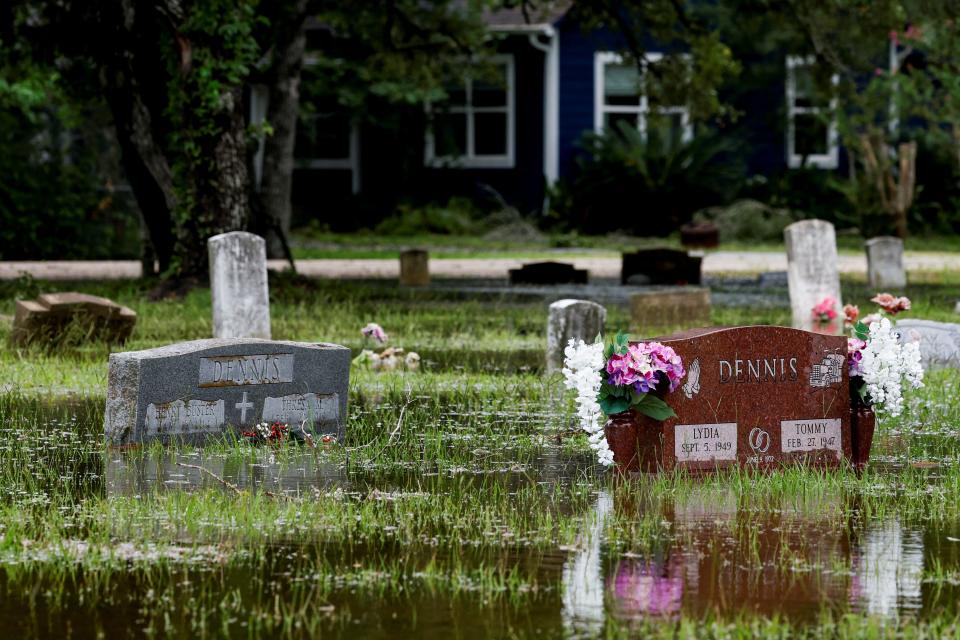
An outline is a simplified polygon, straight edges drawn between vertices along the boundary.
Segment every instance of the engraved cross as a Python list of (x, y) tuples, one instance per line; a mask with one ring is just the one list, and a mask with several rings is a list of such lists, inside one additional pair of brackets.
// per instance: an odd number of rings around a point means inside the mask
[(235, 404), (235, 407), (241, 411), (241, 415), (240, 422), (241, 425), (246, 422), (246, 413), (248, 408), (252, 408), (254, 406), (252, 402), (248, 402), (248, 393), (243, 391), (243, 396), (241, 402)]

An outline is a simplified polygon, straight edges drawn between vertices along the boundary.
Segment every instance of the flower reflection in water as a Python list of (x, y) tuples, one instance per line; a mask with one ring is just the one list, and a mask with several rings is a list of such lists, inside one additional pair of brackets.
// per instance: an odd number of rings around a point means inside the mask
[(667, 616), (679, 613), (681, 606), (684, 586), (682, 560), (679, 554), (674, 553), (666, 563), (654, 559), (636, 560), (625, 560), (620, 563), (612, 580), (611, 593), (614, 600), (614, 609), (620, 616), (633, 617), (641, 615), (654, 616)]
[(581, 631), (593, 637), (602, 631), (605, 619), (604, 608), (604, 593), (601, 569), (601, 539), (606, 518), (613, 508), (613, 500), (609, 493), (600, 491), (592, 515), (587, 522), (588, 528), (585, 535), (579, 540), (580, 550), (568, 558), (564, 565), (562, 573), (563, 591), (563, 623), (568, 635), (575, 636)]

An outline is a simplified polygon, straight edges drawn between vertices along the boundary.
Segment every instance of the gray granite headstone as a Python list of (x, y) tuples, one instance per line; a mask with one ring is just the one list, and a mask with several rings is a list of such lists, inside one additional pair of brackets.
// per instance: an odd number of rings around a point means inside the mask
[[(838, 259), (834, 226), (829, 222), (814, 219), (797, 222), (787, 226), (784, 230), (788, 264), (788, 286), (792, 312), (792, 321), (795, 328), (839, 334), (843, 328), (842, 302), (838, 269)], [(814, 323), (813, 308), (828, 297), (834, 298), (837, 317), (832, 326), (821, 326)]]
[(550, 304), (548, 315), (546, 364), (548, 373), (559, 371), (563, 368), (564, 350), (570, 339), (581, 339), (588, 343), (593, 341), (599, 334), (603, 333), (607, 310), (602, 305), (588, 301), (572, 299), (563, 299)]
[(933, 368), (960, 368), (960, 324), (938, 322), (926, 320), (904, 319), (896, 322), (896, 329), (902, 343), (919, 335), (920, 341), (921, 362), (925, 370)]
[(209, 258), (213, 327), (213, 338), (271, 338), (270, 311), (266, 259), (266, 247), (264, 239), (252, 233), (236, 231), (213, 236), (207, 240)]
[(110, 354), (104, 432), (108, 445), (144, 444), (150, 441), (200, 443), (210, 437), (250, 430), (256, 423), (280, 421), (297, 430), (303, 425), (312, 434), (336, 434), (341, 438), (346, 413), (351, 351), (344, 346), (250, 339), (208, 339), (175, 344), (148, 350)]
[(902, 239), (889, 236), (868, 239), (865, 244), (868, 266), (868, 281), (871, 287), (879, 289), (900, 289), (906, 286), (907, 282), (903, 262), (904, 244)]

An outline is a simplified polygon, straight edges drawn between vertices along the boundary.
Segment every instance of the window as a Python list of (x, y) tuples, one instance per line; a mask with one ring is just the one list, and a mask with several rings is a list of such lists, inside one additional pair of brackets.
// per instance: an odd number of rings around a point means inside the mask
[(814, 56), (787, 56), (786, 61), (786, 99), (787, 111), (786, 158), (789, 168), (811, 167), (825, 169), (837, 169), (839, 162), (839, 149), (836, 118), (834, 112), (836, 108), (836, 99), (831, 90), (838, 80), (838, 75), (827, 76), (821, 67), (817, 67)]
[(512, 168), (514, 164), (514, 134), (515, 120), (514, 97), (514, 64), (512, 56), (497, 56), (494, 60), (496, 76), (465, 80), (448, 88), (449, 102), (443, 110), (427, 108), (432, 122), (427, 131), (425, 150), (425, 164), (432, 166), (447, 166), (477, 168)]
[[(595, 131), (600, 134), (606, 129), (613, 129), (622, 121), (638, 129), (645, 139), (648, 131), (658, 131), (672, 147), (693, 139), (693, 130), (687, 106), (682, 104), (667, 104), (651, 105), (643, 85), (643, 78), (635, 64), (625, 62), (619, 54), (608, 52), (598, 52), (595, 59)], [(661, 53), (647, 53), (643, 65), (644, 70), (664, 60)]]
[(338, 104), (334, 97), (323, 93), (317, 88), (320, 71), (313, 59), (307, 56), (302, 74), (300, 109), (294, 148), (295, 167), (299, 169), (350, 171), (351, 191), (356, 194), (360, 192), (360, 144), (359, 127), (352, 120), (348, 111)]

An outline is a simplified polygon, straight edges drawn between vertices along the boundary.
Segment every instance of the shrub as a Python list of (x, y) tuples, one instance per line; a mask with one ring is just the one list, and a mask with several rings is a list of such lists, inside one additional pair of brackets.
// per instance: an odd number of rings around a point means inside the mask
[(621, 121), (615, 131), (603, 134), (587, 133), (582, 142), (586, 152), (578, 157), (572, 178), (560, 186), (554, 197), (555, 207), (561, 218), (574, 228), (593, 233), (623, 230), (639, 235), (667, 235), (692, 218), (694, 212), (705, 207), (725, 203), (736, 193), (743, 176), (743, 170), (736, 158), (736, 143), (711, 132), (704, 133), (685, 143), (668, 144), (652, 131), (646, 139), (634, 128)]
[(699, 221), (710, 221), (717, 225), (722, 241), (765, 241), (775, 242), (783, 240), (783, 229), (797, 219), (791, 210), (774, 208), (755, 200), (743, 199), (724, 207), (713, 207), (698, 212), (695, 217)]
[[(81, 132), (63, 132), (65, 126), (54, 109), (38, 118), (27, 117), (16, 109), (0, 109), (0, 259), (103, 258), (136, 257), (139, 252), (139, 223), (135, 208), (123, 205), (102, 183), (108, 182), (98, 175), (99, 148), (96, 127), (89, 127)], [(69, 146), (60, 143), (65, 139), (70, 140)]]
[(461, 198), (451, 198), (445, 206), (430, 204), (418, 206), (407, 203), (399, 205), (396, 212), (379, 223), (375, 229), (376, 234), (406, 236), (424, 234), (464, 235), (477, 232), (481, 226), (476, 219), (478, 214), (473, 204), (468, 200)]

